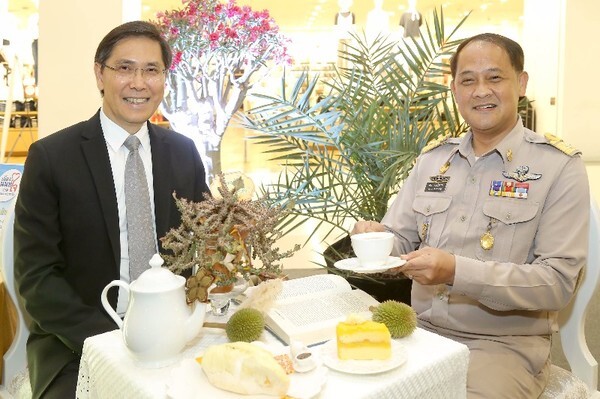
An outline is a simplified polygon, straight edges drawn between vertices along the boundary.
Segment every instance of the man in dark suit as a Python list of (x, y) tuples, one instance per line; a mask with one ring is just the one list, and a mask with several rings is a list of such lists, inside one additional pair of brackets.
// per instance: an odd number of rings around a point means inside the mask
[[(32, 320), (27, 348), (29, 371), (34, 398), (66, 398), (75, 396), (79, 361), (84, 341), (88, 337), (118, 328), (103, 309), (100, 300), (101, 291), (112, 280), (130, 281), (128, 239), (124, 182), (125, 166), (129, 150), (123, 145), (126, 138), (133, 134), (142, 142), (139, 151), (146, 173), (156, 241), (181, 222), (171, 193), (195, 201), (201, 200), (208, 189), (201, 159), (192, 141), (184, 136), (148, 123), (163, 98), (165, 77), (171, 62), (171, 51), (153, 24), (137, 21), (124, 24), (110, 31), (98, 47), (95, 58), (95, 75), (103, 100), (101, 109), (90, 119), (55, 133), (32, 144), (26, 162), (15, 213), (15, 278), (26, 309)], [(114, 290), (108, 298), (121, 314), (126, 309), (127, 297)]]

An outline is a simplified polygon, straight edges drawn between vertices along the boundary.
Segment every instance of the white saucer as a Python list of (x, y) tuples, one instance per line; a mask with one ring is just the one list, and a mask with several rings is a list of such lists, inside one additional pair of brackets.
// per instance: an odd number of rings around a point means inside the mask
[(399, 257), (390, 256), (385, 264), (377, 266), (362, 266), (359, 261), (357, 257), (344, 259), (336, 262), (334, 265), (337, 269), (352, 271), (356, 273), (375, 273), (382, 272), (395, 267), (401, 266), (407, 262)]
[(339, 360), (337, 353), (337, 344), (335, 340), (331, 340), (323, 345), (321, 353), (324, 364), (331, 369), (342, 372), (352, 374), (373, 374), (380, 373), (395, 369), (405, 363), (408, 357), (407, 351), (403, 344), (393, 340), (391, 341), (392, 347), (392, 357), (387, 360)]

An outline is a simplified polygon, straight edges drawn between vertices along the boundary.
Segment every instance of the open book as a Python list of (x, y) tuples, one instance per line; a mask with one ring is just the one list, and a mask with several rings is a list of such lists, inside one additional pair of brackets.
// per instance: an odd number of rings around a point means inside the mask
[(347, 314), (358, 313), (370, 317), (369, 307), (379, 305), (378, 301), (364, 291), (353, 289), (343, 277), (331, 274), (323, 274), (284, 281), (282, 291), (279, 295), (274, 306), (265, 317), (266, 326), (278, 337), (287, 344), (292, 340), (300, 341), (306, 345), (310, 345), (326, 341), (335, 338), (335, 331), (337, 323), (346, 319)]

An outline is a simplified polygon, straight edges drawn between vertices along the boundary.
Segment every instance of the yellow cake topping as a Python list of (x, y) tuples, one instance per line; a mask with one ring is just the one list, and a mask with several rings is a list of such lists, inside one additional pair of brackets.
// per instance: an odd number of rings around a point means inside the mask
[(338, 323), (336, 330), (337, 348), (338, 358), (342, 360), (384, 360), (391, 358), (391, 337), (388, 329), (385, 324), (371, 321), (370, 320), (359, 322), (353, 317), (349, 321)]

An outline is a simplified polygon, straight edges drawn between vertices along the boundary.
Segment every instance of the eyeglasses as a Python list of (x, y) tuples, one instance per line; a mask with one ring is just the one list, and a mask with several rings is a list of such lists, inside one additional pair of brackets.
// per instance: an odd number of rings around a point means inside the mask
[(122, 79), (133, 79), (139, 69), (141, 72), (141, 76), (147, 81), (155, 81), (160, 79), (165, 75), (166, 69), (161, 69), (155, 66), (149, 66), (142, 68), (135, 68), (130, 65), (126, 64), (117, 65), (114, 67), (103, 63), (103, 66), (115, 72), (118, 77)]

